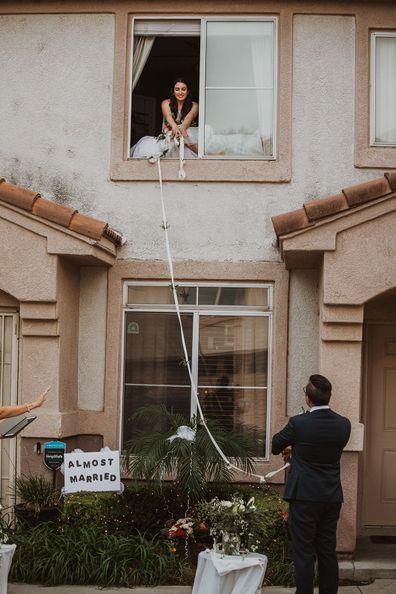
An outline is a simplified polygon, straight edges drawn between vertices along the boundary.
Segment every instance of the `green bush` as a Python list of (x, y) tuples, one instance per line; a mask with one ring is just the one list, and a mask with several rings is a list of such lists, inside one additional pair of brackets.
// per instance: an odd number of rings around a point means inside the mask
[[(196, 534), (195, 543), (193, 539), (188, 542), (189, 556), (185, 557), (184, 540), (176, 543), (176, 555), (170, 552), (171, 541), (166, 541), (164, 527), (173, 521), (194, 513), (194, 509), (187, 510), (186, 499), (174, 483), (165, 483), (159, 488), (158, 483), (134, 483), (126, 488), (123, 494), (107, 493), (76, 493), (65, 498), (62, 514), (58, 527), (43, 524), (35, 530), (31, 530), (25, 534), (19, 533), (11, 534), (10, 541), (18, 545), (12, 568), (12, 579), (34, 583), (58, 584), (65, 583), (108, 585), (149, 585), (157, 583), (174, 583), (183, 574), (184, 583), (190, 583), (193, 579), (198, 552), (207, 546), (212, 546), (209, 534)], [(258, 541), (258, 551), (267, 555), (269, 559), (265, 585), (293, 585), (291, 551), (285, 518), (287, 507), (278, 493), (262, 485), (241, 485), (208, 483), (205, 499), (209, 500), (216, 496), (223, 500), (239, 492), (246, 502), (253, 495), (262, 520), (253, 528), (253, 539)], [(136, 559), (144, 559), (143, 563), (136, 563)], [(159, 563), (159, 556), (165, 560)]]
[(53, 487), (51, 482), (41, 475), (35, 476), (27, 476), (23, 475), (15, 479), (15, 494), (21, 501), (25, 509), (32, 511), (37, 517), (43, 509), (56, 506), (60, 497), (59, 492)]
[(10, 540), (17, 545), (10, 573), (10, 581), (33, 583), (41, 583), (47, 585), (72, 584), (93, 584), (101, 586), (120, 586), (153, 585), (176, 582), (181, 573), (181, 567), (177, 557), (170, 552), (168, 544), (159, 537), (149, 537), (137, 532), (129, 536), (123, 536), (119, 534), (106, 534), (95, 526), (78, 528), (47, 523), (27, 531), (14, 534)]

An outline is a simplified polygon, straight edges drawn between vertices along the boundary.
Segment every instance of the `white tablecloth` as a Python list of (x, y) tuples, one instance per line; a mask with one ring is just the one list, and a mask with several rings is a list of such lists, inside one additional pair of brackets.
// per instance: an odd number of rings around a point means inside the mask
[(264, 578), (267, 565), (267, 557), (264, 555), (251, 553), (244, 558), (241, 556), (221, 556), (210, 551), (204, 551), (199, 554), (197, 567), (192, 594), (255, 594), (260, 590)]
[(14, 553), (16, 548), (15, 543), (10, 545), (0, 545), (0, 594), (7, 594), (8, 576), (9, 571)]

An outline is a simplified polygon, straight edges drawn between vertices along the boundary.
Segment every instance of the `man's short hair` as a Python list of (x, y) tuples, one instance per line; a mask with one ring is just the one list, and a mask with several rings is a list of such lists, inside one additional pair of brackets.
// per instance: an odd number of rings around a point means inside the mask
[(329, 402), (331, 396), (332, 386), (329, 380), (324, 376), (318, 374), (310, 375), (309, 381), (306, 387), (305, 393), (314, 405), (318, 406), (327, 405)]

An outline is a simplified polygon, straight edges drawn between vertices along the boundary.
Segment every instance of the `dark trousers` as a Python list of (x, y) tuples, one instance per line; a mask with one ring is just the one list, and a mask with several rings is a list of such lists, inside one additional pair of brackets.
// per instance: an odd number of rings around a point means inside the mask
[(342, 503), (309, 502), (305, 501), (290, 501), (288, 525), (293, 549), (296, 589), (296, 594), (313, 594), (314, 564), (316, 555), (318, 564), (319, 580), (319, 594), (336, 594), (338, 590), (338, 562), (336, 556), (336, 529)]

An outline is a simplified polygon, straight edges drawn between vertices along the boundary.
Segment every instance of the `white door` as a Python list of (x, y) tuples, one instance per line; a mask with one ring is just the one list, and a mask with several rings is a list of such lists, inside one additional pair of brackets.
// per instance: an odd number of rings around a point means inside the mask
[[(17, 403), (17, 379), (18, 343), (18, 313), (0, 312), (0, 405), (5, 406), (12, 405)], [(13, 505), (14, 499), (12, 492), (12, 487), (14, 480), (16, 465), (16, 438), (11, 439), (5, 439), (0, 441), (0, 492), (1, 502), (4, 510)]]

